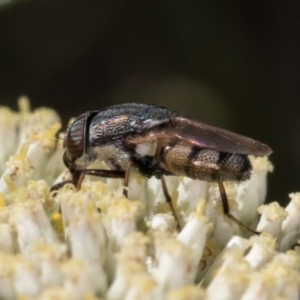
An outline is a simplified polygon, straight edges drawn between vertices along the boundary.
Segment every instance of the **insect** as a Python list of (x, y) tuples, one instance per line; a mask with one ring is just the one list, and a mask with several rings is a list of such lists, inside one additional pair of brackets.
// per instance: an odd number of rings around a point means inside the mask
[[(166, 199), (179, 227), (179, 223), (163, 176), (170, 175), (185, 176), (195, 179), (218, 182), (223, 206), (224, 214), (240, 225), (253, 232), (230, 214), (228, 203), (223, 181), (242, 181), (250, 178), (252, 168), (248, 155), (264, 156), (269, 155), (272, 151), (268, 146), (252, 139), (218, 128), (192, 120), (161, 106), (131, 103), (112, 106), (102, 111), (93, 110), (85, 113), (78, 117), (68, 129), (64, 138), (64, 145), (65, 151), (62, 159), (72, 175), (72, 182), (79, 188), (85, 175), (90, 175), (111, 178), (124, 178), (124, 187), (128, 186), (130, 169), (133, 168), (143, 175), (149, 178), (153, 176), (161, 180), (164, 194)], [(87, 168), (92, 164), (104, 161), (110, 170)], [(57, 189), (66, 182), (62, 182), (51, 189)], [(127, 197), (127, 189), (125, 188), (124, 193)]]

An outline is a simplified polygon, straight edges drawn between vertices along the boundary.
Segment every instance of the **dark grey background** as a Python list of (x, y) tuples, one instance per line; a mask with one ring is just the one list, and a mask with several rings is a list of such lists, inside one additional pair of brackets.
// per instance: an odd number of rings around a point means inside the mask
[(34, 0), (0, 6), (0, 104), (16, 107), (16, 100), (21, 95), (29, 95), (33, 107), (50, 106), (58, 111), (66, 124), (68, 119), (90, 109), (101, 109), (111, 104), (129, 102), (158, 103), (198, 119), (254, 138), (269, 144), (275, 150), (270, 159), (275, 163), (275, 172), (269, 176), (270, 186), (268, 200), (286, 201), (290, 192), (300, 190), (300, 153), (299, 131), (300, 125), (299, 52), (300, 9), (297, 1), (200, 1), (157, 1), (149, 0), (145, 1), (55, 0), (48, 1)]

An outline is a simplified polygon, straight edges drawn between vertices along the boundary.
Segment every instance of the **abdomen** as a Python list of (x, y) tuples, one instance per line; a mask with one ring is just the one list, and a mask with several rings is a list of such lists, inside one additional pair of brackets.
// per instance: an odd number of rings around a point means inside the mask
[(168, 172), (174, 175), (181, 176), (186, 176), (195, 179), (210, 181), (238, 181), (250, 178), (252, 168), (249, 159), (246, 155), (226, 153), (204, 149), (196, 146), (192, 147), (180, 145), (171, 145), (164, 147), (161, 152), (161, 167)]

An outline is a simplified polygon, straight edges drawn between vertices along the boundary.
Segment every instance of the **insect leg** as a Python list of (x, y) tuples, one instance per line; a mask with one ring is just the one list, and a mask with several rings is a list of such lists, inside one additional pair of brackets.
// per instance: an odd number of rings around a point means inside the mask
[(124, 178), (125, 174), (126, 173), (122, 171), (110, 170), (92, 169), (83, 169), (78, 179), (76, 186), (77, 189), (80, 189), (82, 182), (85, 176), (85, 175), (89, 175), (98, 177), (111, 178)]
[(70, 173), (71, 171), (72, 176), (72, 180), (66, 180), (62, 182), (56, 184), (50, 188), (50, 192), (57, 190), (61, 188), (66, 184), (70, 183), (77, 187), (77, 183), (81, 175), (82, 171), (75, 170), (71, 168), (69, 168)]
[(129, 178), (130, 170), (132, 163), (130, 160), (129, 163), (128, 163), (124, 178), (124, 185), (123, 183), (124, 187), (123, 192), (124, 196), (128, 198), (128, 192)]
[(163, 175), (160, 176), (160, 177), (162, 185), (163, 192), (167, 203), (168, 203), (170, 209), (175, 219), (177, 225), (177, 229), (179, 230), (181, 229), (180, 226), (179, 221), (174, 208), (171, 197), (168, 192), (167, 186)]
[(98, 177), (111, 178), (124, 178), (125, 174), (125, 172), (123, 171), (109, 170), (91, 169), (86, 169), (81, 172), (85, 174), (85, 175), (89, 175)]
[(74, 181), (72, 180), (65, 180), (67, 181), (60, 182), (54, 185), (50, 188), (50, 192), (57, 190), (61, 188), (66, 184), (70, 183), (74, 184)]
[(75, 185), (77, 189), (80, 189), (82, 181), (83, 181), (85, 175), (89, 175), (98, 177), (111, 178), (124, 178), (126, 172), (122, 171), (108, 170), (90, 169), (81, 170), (79, 176), (74, 176), (72, 177), (77, 177), (77, 179), (74, 178), (73, 180), (68, 180), (58, 183), (51, 187), (50, 192), (59, 189), (68, 183), (71, 183)]
[(83, 172), (81, 172), (79, 177), (75, 185), (77, 190), (80, 190), (82, 182), (83, 182), (85, 175), (85, 173)]
[(251, 229), (242, 223), (229, 212), (229, 207), (227, 195), (225, 189), (223, 182), (218, 182), (222, 203), (223, 209), (224, 214), (238, 225), (243, 228), (254, 234), (260, 234), (260, 232), (255, 231)]

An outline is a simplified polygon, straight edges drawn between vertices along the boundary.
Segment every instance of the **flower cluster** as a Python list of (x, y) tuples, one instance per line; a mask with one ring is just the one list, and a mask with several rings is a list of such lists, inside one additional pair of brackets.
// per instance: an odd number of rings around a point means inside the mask
[(175, 220), (166, 204), (160, 182), (155, 177), (148, 180), (135, 173), (129, 175), (128, 199), (123, 196), (123, 181), (118, 179), (109, 179), (86, 176), (79, 191), (71, 184), (66, 184), (59, 191), (49, 192), (53, 184), (66, 179), (70, 176), (62, 163), (62, 136), (56, 137), (60, 127), (60, 117), (51, 109), (41, 108), (31, 112), (26, 97), (19, 100), (20, 112), (16, 113), (7, 108), (0, 108), (0, 137), (2, 141), (0, 155), (0, 299), (100, 299), (115, 300), (156, 299), (160, 300), (201, 299), (298, 299), (300, 283), (300, 249), (296, 245), (300, 235), (300, 193), (290, 194), (291, 202), (285, 209), (275, 202), (264, 206), (267, 186), (267, 174), (274, 169), (266, 157), (250, 157), (253, 167), (251, 179), (241, 183), (225, 183), (231, 213), (244, 224), (262, 233), (254, 236), (238, 226), (223, 214), (218, 184), (199, 181), (184, 177), (167, 177), (166, 181), (182, 230), (178, 232)]

